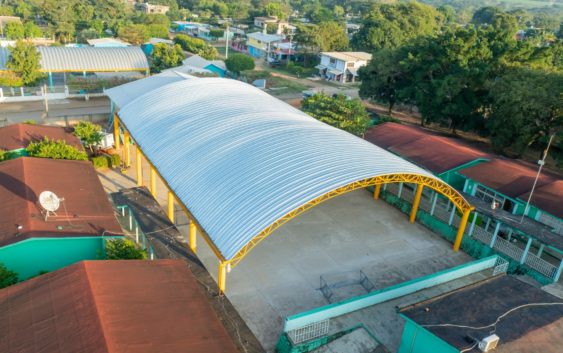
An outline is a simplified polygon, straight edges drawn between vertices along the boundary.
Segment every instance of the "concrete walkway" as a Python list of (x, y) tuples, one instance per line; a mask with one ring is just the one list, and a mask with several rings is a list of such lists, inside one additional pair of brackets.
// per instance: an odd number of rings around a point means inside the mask
[[(282, 331), (285, 317), (327, 305), (328, 302), (319, 290), (319, 276), (323, 274), (361, 269), (380, 289), (463, 264), (472, 260), (467, 254), (452, 251), (450, 243), (417, 223), (409, 223), (407, 216), (381, 200), (373, 200), (371, 192), (362, 189), (333, 198), (302, 214), (285, 224), (264, 240), (253, 250), (226, 276), (226, 294), (265, 349), (272, 352)], [(117, 170), (103, 170), (98, 173), (107, 193), (136, 185), (135, 163), (126, 175)], [(198, 234), (197, 255), (216, 281), (219, 261), (202, 237)], [(162, 181), (157, 180), (157, 200), (166, 210), (167, 192)], [(185, 238), (189, 240), (189, 227), (184, 215), (178, 228)], [(145, 162), (143, 166), (144, 184), (149, 185), (149, 165)], [(135, 148), (131, 147), (131, 156), (135, 157)]]

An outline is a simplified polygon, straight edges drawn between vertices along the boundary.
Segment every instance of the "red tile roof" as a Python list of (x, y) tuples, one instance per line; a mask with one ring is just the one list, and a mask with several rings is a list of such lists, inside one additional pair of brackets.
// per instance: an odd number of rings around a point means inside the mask
[(75, 128), (67, 127), (50, 126), (42, 125), (18, 124), (14, 124), (0, 128), (0, 149), (8, 151), (26, 148), (30, 142), (36, 142), (44, 139), (46, 135), (50, 139), (65, 141), (68, 144), (76, 147), (83, 152), (83, 148), (78, 138), (72, 134)]
[[(535, 189), (531, 199), (530, 204), (546, 212), (563, 220), (563, 180), (557, 180), (557, 181)], [(530, 192), (518, 196), (518, 198), (524, 202), (527, 202), (530, 196)]]
[(452, 138), (438, 136), (416, 127), (408, 126), (389, 122), (380, 125), (372, 129), (364, 138), (382, 148), (388, 149), (397, 153), (415, 163), (437, 174), (441, 174), (479, 159), (491, 159), (495, 157), (474, 148), (462, 141)]
[(209, 304), (196, 280), (182, 260), (122, 260), (118, 261), (84, 261), (4, 289), (0, 291), (0, 329), (2, 333), (0, 340), (0, 352), (6, 352), (210, 352), (219, 353), (236, 352), (235, 347), (217, 316)]
[[(31, 238), (66, 237), (100, 236), (106, 231), (106, 235), (122, 234), (122, 230), (91, 162), (85, 161), (58, 160), (27, 157), (22, 157), (0, 163), (0, 215), (0, 247)], [(51, 191), (59, 197), (66, 199), (61, 204), (56, 216), (50, 216), (46, 222), (38, 201), (39, 195), (44, 191)], [(65, 211), (65, 206), (68, 213), (68, 219)], [(73, 225), (71, 229), (69, 222)]]

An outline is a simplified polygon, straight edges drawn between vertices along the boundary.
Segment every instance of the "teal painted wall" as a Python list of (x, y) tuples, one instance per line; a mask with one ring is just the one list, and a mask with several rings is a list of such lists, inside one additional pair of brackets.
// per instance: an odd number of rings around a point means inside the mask
[(19, 275), (20, 279), (24, 280), (36, 275), (42, 270), (47, 271), (53, 271), (72, 264), (85, 260), (96, 260), (98, 255), (97, 251), (103, 251), (104, 238), (98, 237), (83, 237), (79, 238), (34, 238), (0, 248), (0, 261), (5, 265), (7, 269), (16, 271)]
[(480, 164), (487, 161), (489, 161), (485, 159), (479, 159), (461, 166), (441, 174), (436, 175), (453, 187), (459, 190), (463, 190), (466, 178), (457, 173), (457, 171), (463, 169)]
[(459, 353), (459, 351), (428, 331), (404, 316), (399, 315), (407, 320), (404, 329), (400, 347), (398, 353), (426, 353), (430, 352), (435, 353)]
[(213, 72), (215, 72), (219, 74), (222, 78), (224, 78), (226, 73), (225, 71), (216, 66), (211, 64), (211, 65), (206, 66), (204, 69), (209, 70)]

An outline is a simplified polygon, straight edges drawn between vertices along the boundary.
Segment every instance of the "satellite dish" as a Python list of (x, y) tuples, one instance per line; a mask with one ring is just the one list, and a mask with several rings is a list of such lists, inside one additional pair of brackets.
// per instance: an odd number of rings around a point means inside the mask
[(39, 197), (39, 201), (41, 205), (46, 211), (46, 219), (45, 217), (46, 221), (51, 211), (54, 215), (58, 215), (54, 212), (60, 207), (60, 200), (53, 192), (49, 191), (45, 191), (41, 193)]

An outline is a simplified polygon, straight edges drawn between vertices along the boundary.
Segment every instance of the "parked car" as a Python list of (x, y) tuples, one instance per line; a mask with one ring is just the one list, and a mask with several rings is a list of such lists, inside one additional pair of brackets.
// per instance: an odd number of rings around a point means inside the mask
[(281, 64), (281, 61), (274, 61), (270, 62), (270, 67), (277, 67), (281, 66), (282, 62)]
[(303, 98), (307, 98), (315, 95), (319, 92), (313, 91), (304, 91), (303, 94)]

